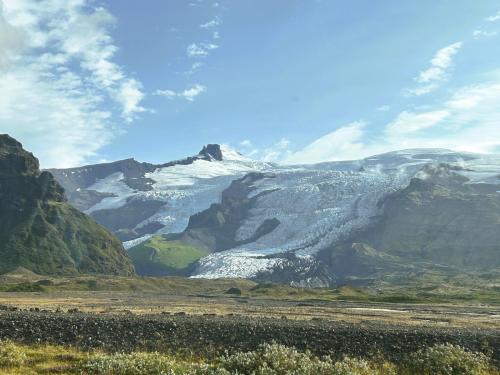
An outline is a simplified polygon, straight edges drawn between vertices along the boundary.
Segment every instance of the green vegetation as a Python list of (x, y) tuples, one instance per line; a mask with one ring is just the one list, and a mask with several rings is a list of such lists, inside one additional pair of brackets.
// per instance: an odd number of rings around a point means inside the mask
[(21, 144), (6, 135), (0, 135), (0, 260), (0, 273), (4, 273), (23, 267), (39, 274), (56, 275), (67, 275), (83, 273), (130, 275), (134, 274), (133, 267), (119, 240), (89, 217), (68, 204), (62, 187), (58, 184), (50, 173), (39, 171), (38, 161), (34, 156), (23, 149)]
[(308, 352), (302, 352), (278, 344), (265, 344), (255, 351), (238, 353), (214, 358), (203, 358), (193, 356), (138, 352), (127, 354), (119, 353), (83, 352), (76, 349), (58, 346), (32, 346), (20, 345), (4, 341), (0, 346), (0, 374), (38, 374), (57, 373), (61, 374), (130, 375), (140, 375), (144, 374), (155, 375), (229, 375), (233, 374), (248, 375), (431, 375), (496, 375), (500, 374), (489, 362), (488, 358), (482, 354), (468, 352), (461, 347), (449, 345), (440, 345), (422, 350), (409, 356), (403, 363), (397, 364), (391, 363), (381, 358), (349, 358), (337, 359), (330, 357), (317, 357)]
[[(338, 300), (368, 302), (418, 304), (451, 303), (500, 305), (500, 272), (496, 271), (480, 274), (471, 273), (452, 276), (429, 272), (404, 276), (387, 275), (372, 286), (358, 287), (347, 285), (336, 288), (304, 288), (272, 283), (258, 283), (250, 280), (234, 279), (203, 280), (171, 276), (167, 277), (131, 277), (98, 275), (76, 276), (41, 276), (22, 268), (0, 276), (0, 292), (56, 292), (79, 291), (109, 291), (138, 292), (193, 295), (227, 296), (300, 301), (314, 300), (333, 301)], [(171, 259), (168, 264), (180, 266), (189, 262), (190, 257), (179, 258), (167, 256), (163, 259)], [(166, 249), (167, 254), (171, 251)]]
[(141, 244), (134, 247), (129, 250), (129, 255), (133, 262), (138, 273), (142, 275), (160, 276), (161, 275), (182, 275), (187, 274), (191, 265), (202, 257), (209, 253), (196, 247), (185, 244), (177, 240), (169, 240), (167, 237), (158, 235)]
[(459, 346), (449, 345), (437, 345), (433, 347), (423, 349), (409, 357), (405, 367), (415, 373), (419, 373), (423, 375), (452, 375), (469, 374), (474, 375), (487, 374), (491, 367), (488, 357), (481, 353), (468, 352)]

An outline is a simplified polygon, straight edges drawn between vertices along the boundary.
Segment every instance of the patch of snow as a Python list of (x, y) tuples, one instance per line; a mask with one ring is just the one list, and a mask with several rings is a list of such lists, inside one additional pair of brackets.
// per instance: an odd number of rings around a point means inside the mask
[(153, 237), (153, 234), (148, 234), (141, 237), (137, 238), (133, 240), (123, 242), (123, 245), (126, 250), (130, 250), (129, 249), (142, 243), (145, 242), (152, 237)]
[(122, 172), (116, 172), (103, 179), (99, 180), (86, 189), (88, 190), (92, 190), (103, 193), (109, 193), (116, 196), (105, 198), (95, 205), (84, 211), (89, 214), (95, 211), (106, 209), (114, 209), (119, 208), (125, 205), (128, 198), (133, 196), (136, 191), (132, 189), (123, 182), (124, 176)]
[(281, 261), (278, 259), (268, 259), (251, 252), (240, 250), (230, 250), (211, 254), (201, 259), (198, 267), (196, 273), (192, 278), (205, 278), (209, 279), (222, 278), (250, 278), (256, 276), (258, 272), (265, 270), (269, 270), (275, 267)]

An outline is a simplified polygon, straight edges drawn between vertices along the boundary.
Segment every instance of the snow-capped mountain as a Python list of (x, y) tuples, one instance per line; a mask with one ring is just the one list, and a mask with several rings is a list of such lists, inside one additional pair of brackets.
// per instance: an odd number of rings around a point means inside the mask
[(141, 163), (131, 159), (111, 163), (87, 166), (79, 168), (56, 170), (50, 170), (62, 184), (68, 193), (70, 202), (111, 230), (123, 241), (126, 249), (148, 238), (153, 234), (163, 234), (181, 232), (186, 228), (190, 216), (207, 208), (218, 201), (223, 190), (229, 186), (231, 181), (250, 172), (270, 168), (270, 164), (254, 161), (244, 157), (228, 147), (216, 145), (207, 145), (196, 156), (160, 165)]
[[(65, 170), (51, 171), (68, 192), (71, 203), (88, 213), (119, 236), (129, 249), (161, 233), (166, 242), (202, 250), (203, 255), (183, 271), (189, 276), (214, 278), (223, 277), (261, 278), (310, 285), (332, 284), (349, 277), (367, 277), (395, 268), (401, 270), (427, 262), (440, 266), (467, 267), (484, 267), (480, 256), (468, 254), (475, 251), (487, 251), (490, 257), (489, 266), (500, 266), (500, 156), (480, 155), (432, 149), (398, 151), (354, 161), (324, 163), (313, 165), (283, 166), (251, 160), (224, 146), (208, 145), (197, 156), (161, 165), (153, 165), (132, 160)], [(473, 215), (482, 215), (483, 229), (479, 232), (469, 227), (479, 222)], [(459, 261), (446, 263), (446, 258), (455, 248)], [(446, 238), (454, 236), (456, 244), (451, 250)], [(468, 243), (467, 250), (460, 246), (459, 241)], [(418, 239), (412, 238), (412, 231), (416, 231)]]

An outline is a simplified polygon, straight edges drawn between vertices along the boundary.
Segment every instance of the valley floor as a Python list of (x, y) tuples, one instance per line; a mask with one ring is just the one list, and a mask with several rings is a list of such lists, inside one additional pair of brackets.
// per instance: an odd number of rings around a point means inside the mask
[[(294, 347), (301, 353), (310, 351), (310, 356), (330, 355), (338, 362), (345, 356), (370, 359), (367, 372), (337, 372), (341, 374), (413, 374), (392, 364), (401, 364), (418, 351), (446, 344), (457, 345), (469, 352), (482, 353), (490, 358), (494, 365), (500, 365), (500, 306), (495, 303), (488, 304), (483, 301), (444, 297), (436, 303), (406, 297), (399, 291), (387, 293), (380, 291), (376, 294), (347, 286), (337, 289), (302, 289), (273, 284), (260, 284), (245, 280), (197, 280), (178, 278), (148, 278), (86, 277), (47, 278), (25, 274), (5, 276), (0, 284), (0, 324), (0, 345), (27, 345), (22, 349), (39, 360), (40, 367), (61, 366), (61, 373), (87, 360), (112, 354), (102, 360), (109, 365), (119, 360), (140, 362), (143, 355), (149, 360), (171, 363), (216, 363), (226, 353), (242, 356), (249, 351), (260, 358), (266, 356), (261, 345), (277, 344), (272, 353), (291, 350), (286, 348)], [(17, 369), (2, 370), (2, 352), (0, 348), (0, 374), (55, 373), (36, 371), (33, 358)], [(169, 357), (154, 358), (149, 354), (135, 354), (124, 359), (111, 353), (136, 351), (150, 353), (157, 351)], [(138, 374), (142, 372), (101, 372), (87, 370), (82, 373), (111, 374)], [(469, 374), (499, 374), (491, 369)], [(220, 372), (190, 372), (194, 374), (229, 374)], [(42, 361), (45, 349), (54, 354)], [(268, 374), (282, 374), (295, 373), (277, 371)], [(55, 357), (66, 360), (57, 365)], [(445, 351), (458, 349), (440, 347)], [(384, 371), (374, 369), (388, 366)], [(445, 353), (442, 358), (454, 357)]]

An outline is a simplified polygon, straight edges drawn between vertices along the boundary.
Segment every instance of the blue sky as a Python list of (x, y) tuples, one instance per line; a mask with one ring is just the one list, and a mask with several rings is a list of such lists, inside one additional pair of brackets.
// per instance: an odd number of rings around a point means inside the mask
[(89, 0), (0, 0), (0, 132), (11, 133), (39, 156), (44, 167), (65, 167), (132, 157), (142, 161), (163, 162), (196, 153), (205, 143), (225, 143), (254, 158), (285, 163), (304, 163), (357, 158), (402, 148), (441, 147), (474, 152), (500, 152), (500, 25), (500, 4), (495, 0), (418, 1), (240, 0), (236, 1), (194, 0), (93, 1)]

